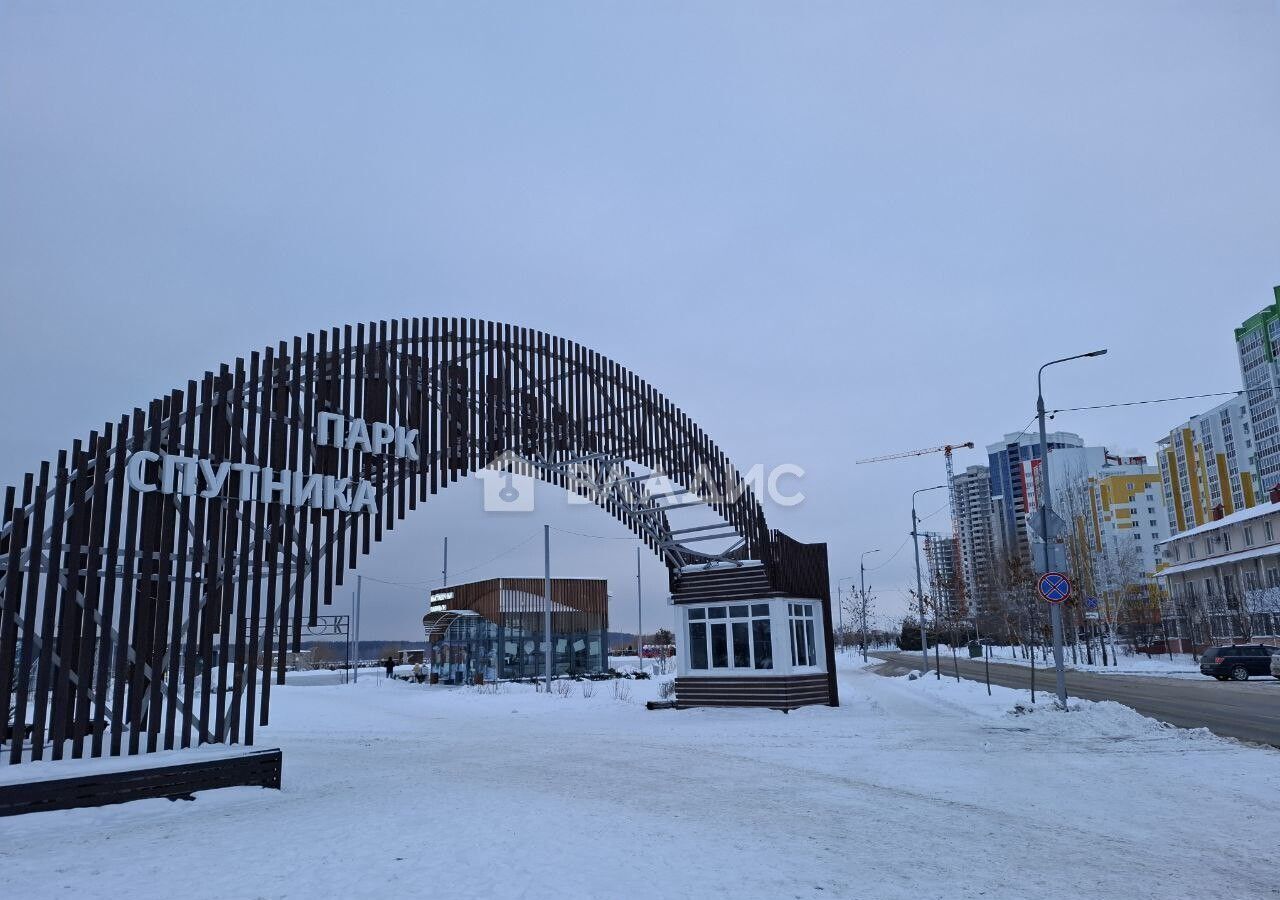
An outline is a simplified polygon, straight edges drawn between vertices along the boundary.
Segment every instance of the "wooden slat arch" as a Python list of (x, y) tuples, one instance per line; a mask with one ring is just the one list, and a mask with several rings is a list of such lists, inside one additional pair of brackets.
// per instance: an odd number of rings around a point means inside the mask
[[(149, 752), (207, 742), (252, 742), (254, 727), (268, 722), (272, 683), (283, 682), (287, 652), (299, 649), (303, 628), (371, 546), (428, 497), (500, 457), (534, 477), (581, 492), (574, 470), (619, 474), (595, 500), (666, 560), (675, 588), (684, 566), (758, 559), (775, 572), (780, 558), (757, 497), (710, 437), (656, 388), (614, 361), (571, 340), (516, 325), (468, 318), (420, 317), (350, 324), (294, 337), (232, 361), (102, 426), (4, 492), (0, 544), (0, 695), (8, 698), (10, 715), (0, 720), (0, 756), (11, 762), (52, 757)], [(248, 467), (369, 482), (375, 494), (376, 514), (239, 500), (243, 474), (231, 475), (219, 496), (130, 490), (126, 462), (141, 450)], [(648, 494), (642, 475), (659, 470), (719, 516), (734, 546), (713, 552), (686, 545), (673, 533), (661, 499)], [(316, 422), (323, 412), (417, 431), (418, 459), (318, 445)]]

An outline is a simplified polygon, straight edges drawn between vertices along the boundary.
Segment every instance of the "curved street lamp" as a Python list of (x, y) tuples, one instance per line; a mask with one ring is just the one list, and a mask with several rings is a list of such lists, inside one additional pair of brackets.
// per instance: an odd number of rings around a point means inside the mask
[[(1042, 365), (1037, 373), (1037, 414), (1039, 425), (1039, 447), (1042, 490), (1041, 535), (1043, 546), (1043, 566), (1046, 573), (1052, 571), (1049, 537), (1049, 521), (1051, 514), (1050, 484), (1044, 402), (1042, 387), (1043, 371), (1050, 366), (1077, 359), (1097, 357), (1107, 354), (1106, 348), (1053, 360)], [(1053, 637), (1057, 694), (1059, 707), (1066, 708), (1066, 694), (1064, 666), (1062, 612), (1059, 604), (1054, 602), (1051, 606), (1051, 620)]]
[(865, 551), (860, 556), (860, 601), (859, 608), (860, 612), (862, 636), (862, 654), (864, 665), (867, 661), (867, 639), (865, 569), (865, 557), (869, 554), (882, 551), (878, 548)]

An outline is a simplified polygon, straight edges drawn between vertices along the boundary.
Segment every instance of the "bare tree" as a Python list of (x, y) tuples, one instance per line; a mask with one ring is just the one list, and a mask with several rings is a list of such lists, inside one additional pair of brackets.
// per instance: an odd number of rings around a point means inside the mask
[(869, 588), (851, 592), (842, 602), (844, 611), (856, 624), (848, 626), (843, 630), (849, 637), (856, 630), (864, 664), (867, 660), (868, 640), (868, 622), (874, 613), (876, 596)]

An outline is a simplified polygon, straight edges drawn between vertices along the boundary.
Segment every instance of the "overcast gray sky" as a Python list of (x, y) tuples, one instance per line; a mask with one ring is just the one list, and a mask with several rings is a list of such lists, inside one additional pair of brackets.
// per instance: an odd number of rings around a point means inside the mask
[[(829, 542), (833, 577), (856, 574), (861, 550), (899, 548), (909, 528), (910, 491), (942, 481), (941, 456), (854, 467), (862, 456), (958, 441), (989, 442), (1026, 425), (1034, 410), (1035, 368), (1047, 359), (1106, 345), (1109, 356), (1053, 371), (1047, 401), (1057, 407), (1238, 389), (1231, 328), (1269, 301), (1280, 278), (1280, 28), (1274, 1), (1193, 3), (486, 3), (59, 4), (7, 2), (0, 6), (0, 412), (0, 483), (9, 484), (91, 428), (235, 356), (305, 331), (362, 319), (451, 314), (515, 322), (578, 340), (632, 368), (690, 413), (742, 468), (790, 462), (806, 468), (804, 504), (770, 512), (770, 522), (801, 539)], [(477, 484), (440, 494), (360, 567), (371, 576), (416, 584), (438, 576), (441, 537), (450, 536), (452, 571), (476, 566), (554, 523), (583, 533), (625, 539), (625, 529), (598, 509), (565, 511), (548, 488), (532, 515), (484, 515)], [(610, 577), (615, 629), (635, 626), (634, 541), (556, 534), (555, 572)], [(1152, 453), (1158, 435), (1211, 400), (1059, 416), (1054, 425), (1123, 451)], [(366, 597), (364, 637), (418, 638), (422, 592), (379, 586)], [(885, 613), (898, 611), (914, 578), (907, 549), (871, 575)], [(474, 576), (540, 573), (542, 548), (536, 537)], [(646, 555), (646, 626), (669, 622), (662, 565)], [(978, 451), (957, 456), (959, 467), (986, 459)]]

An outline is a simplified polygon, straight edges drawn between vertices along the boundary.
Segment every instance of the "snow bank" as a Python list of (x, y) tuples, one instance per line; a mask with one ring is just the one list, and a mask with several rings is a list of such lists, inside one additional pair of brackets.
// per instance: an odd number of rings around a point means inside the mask
[[(1065, 651), (1064, 667), (1078, 671), (1111, 675), (1143, 675), (1164, 677), (1201, 679), (1197, 660), (1193, 660), (1188, 654), (1175, 654), (1172, 662), (1167, 655), (1149, 657), (1145, 655), (1121, 653), (1117, 664), (1103, 666), (1095, 650), (1095, 663), (1087, 663), (1083, 654), (1078, 654), (1077, 662), (1072, 662), (1070, 648)], [(992, 647), (991, 663), (1031, 667), (1031, 661), (1020, 656), (1017, 648), (1003, 647)], [(1037, 652), (1036, 663), (1037, 668), (1053, 667), (1052, 652), (1046, 662)], [(950, 650), (947, 645), (941, 645), (941, 656), (950, 657)], [(957, 652), (963, 660), (968, 658), (967, 648), (959, 648)], [(1108, 647), (1108, 661), (1113, 661)]]

